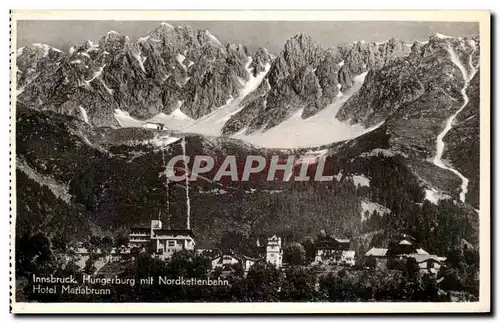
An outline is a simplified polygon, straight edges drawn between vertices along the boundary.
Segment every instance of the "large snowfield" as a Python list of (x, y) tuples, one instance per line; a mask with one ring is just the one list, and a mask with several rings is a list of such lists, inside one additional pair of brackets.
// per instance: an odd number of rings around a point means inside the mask
[[(259, 131), (245, 135), (244, 129), (231, 137), (246, 141), (256, 146), (268, 148), (295, 148), (314, 147), (350, 139), (357, 137), (378, 127), (379, 125), (367, 129), (360, 125), (351, 125), (347, 122), (341, 122), (335, 116), (344, 103), (361, 88), (367, 73), (363, 73), (354, 78), (354, 86), (345, 92), (338, 95), (335, 101), (316, 114), (306, 119), (302, 118), (303, 109), (298, 110), (286, 120), (274, 127), (265, 131)], [(133, 118), (125, 111), (117, 109), (114, 115), (121, 127), (142, 127), (144, 123), (149, 122), (163, 123), (168, 129), (190, 133), (197, 133), (209, 136), (221, 136), (224, 124), (229, 120), (231, 116), (239, 112), (243, 108), (240, 104), (244, 97), (258, 88), (269, 70), (269, 65), (265, 66), (265, 71), (253, 77), (249, 68), (251, 59), (246, 66), (250, 76), (250, 80), (246, 82), (238, 97), (230, 99), (225, 105), (198, 119), (192, 119), (181, 111), (182, 102), (180, 100), (176, 109), (168, 115), (161, 113), (150, 119), (144, 121)]]
[(252, 133), (247, 135), (242, 131), (235, 135), (235, 138), (247, 141), (257, 146), (269, 148), (294, 148), (315, 147), (354, 138), (364, 133), (374, 129), (367, 129), (360, 125), (351, 125), (345, 122), (339, 121), (335, 116), (344, 103), (356, 92), (360, 89), (362, 85), (367, 73), (364, 73), (354, 78), (355, 83), (353, 87), (341, 95), (337, 97), (336, 101), (331, 104), (316, 114), (304, 120), (301, 116), (304, 109), (300, 109), (289, 118), (280, 124), (264, 132), (260, 132)]

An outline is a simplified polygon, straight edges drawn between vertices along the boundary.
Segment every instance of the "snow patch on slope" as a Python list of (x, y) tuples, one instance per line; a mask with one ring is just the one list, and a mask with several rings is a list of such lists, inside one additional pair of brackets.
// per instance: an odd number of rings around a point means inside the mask
[(23, 93), (25, 89), (26, 85), (22, 86), (16, 89), (16, 96), (17, 96)]
[(116, 109), (114, 113), (114, 117), (118, 122), (121, 127), (142, 127), (146, 122), (159, 123), (164, 124), (167, 129), (176, 130), (180, 130), (191, 124), (194, 120), (181, 111), (180, 108), (183, 102), (178, 100), (177, 104), (177, 108), (169, 114), (160, 113), (153, 117), (144, 121), (136, 119), (129, 115), (129, 113), (120, 109)]
[(187, 126), (191, 124), (194, 120), (182, 112), (179, 107), (173, 111), (168, 115), (161, 113), (157, 115), (152, 118), (147, 120), (149, 122), (160, 123), (166, 125), (167, 129), (178, 130), (182, 129)]
[(370, 179), (363, 175), (353, 175), (352, 178), (355, 186), (364, 187), (362, 186), (370, 187)]
[(106, 84), (104, 80), (101, 79), (101, 82), (102, 84), (105, 88), (107, 92), (111, 95), (113, 95), (113, 90), (109, 88)]
[(146, 71), (143, 64), (146, 60), (147, 57), (143, 57), (142, 58), (141, 53), (137, 53), (133, 54), (133, 56), (138, 62), (141, 69), (145, 74), (146, 72)]
[(173, 29), (175, 28), (171, 25), (165, 22), (163, 22), (162, 21), (161, 26), (171, 29)]
[(366, 200), (362, 200), (361, 203), (361, 209), (362, 207), (361, 213), (361, 217), (362, 221), (366, 221), (368, 219), (366, 215), (368, 214), (370, 216), (375, 212), (373, 211), (377, 211), (378, 214), (383, 216), (384, 215), (391, 213), (391, 210), (386, 207), (376, 203)]
[(438, 38), (443, 39), (447, 39), (452, 38), (454, 37), (444, 35), (440, 33), (435, 33), (434, 36), (436, 36)]
[(181, 138), (176, 137), (172, 136), (164, 135), (160, 135), (162, 136), (158, 136), (147, 142), (157, 147), (160, 147), (167, 146), (180, 140)]
[(184, 66), (183, 63), (184, 59), (185, 61), (185, 56), (179, 53), (176, 56), (176, 60), (183, 66)]
[(99, 47), (99, 44), (95, 44), (91, 41), (90, 40), (86, 42), (88, 43), (90, 47), (88, 48), (87, 52), (93, 51), (97, 51)]
[(89, 54), (86, 52), (78, 52), (77, 55), (85, 56), (86, 57), (90, 59), (91, 58)]
[(23, 51), (25, 47), (24, 45), (23, 47), (19, 48), (16, 53), (16, 57), (18, 57), (22, 55), (23, 53)]
[(62, 52), (62, 51), (58, 49), (53, 47), (46, 44), (37, 43), (33, 43), (32, 46), (43, 50), (44, 51), (43, 56), (44, 57), (46, 57), (49, 53), (50, 49), (51, 50), (58, 52)]
[(114, 114), (115, 119), (116, 119), (120, 126), (124, 128), (129, 127), (142, 127), (145, 121), (141, 121), (131, 117), (129, 113), (120, 109), (115, 109)]
[(81, 106), (79, 106), (80, 113), (84, 122), (87, 122), (85, 123), (89, 124), (89, 120), (88, 115), (85, 109)]
[(208, 37), (211, 40), (215, 43), (221, 46), (222, 46), (221, 42), (207, 30), (206, 29), (205, 33)]
[(305, 119), (302, 118), (303, 109), (298, 110), (287, 119), (276, 126), (264, 131), (260, 131), (248, 134), (240, 131), (232, 137), (234, 138), (241, 139), (249, 142), (254, 145), (269, 148), (301, 148), (319, 146), (354, 138), (379, 127), (382, 123), (367, 129), (360, 125), (352, 125), (342, 122), (335, 118), (336, 114), (342, 106), (354, 93), (360, 89), (367, 74), (366, 72), (354, 77), (354, 86), (348, 90), (339, 97), (331, 104), (314, 115)]
[(83, 80), (84, 86), (88, 88), (90, 88), (90, 83), (95, 79), (101, 75), (104, 69), (105, 65), (103, 65), (103, 66), (98, 69), (100, 70), (95, 71), (92, 76), (91, 79), (87, 80)]
[(250, 65), (252, 61), (250, 58), (246, 66), (249, 76), (249, 81), (245, 83), (238, 97), (234, 99), (229, 99), (225, 105), (202, 117), (194, 121), (193, 124), (182, 130), (189, 132), (201, 133), (205, 135), (220, 136), (222, 133), (222, 129), (227, 120), (229, 120), (231, 116), (239, 112), (243, 108), (240, 104), (244, 97), (253, 91), (257, 89), (270, 69), (270, 64), (266, 64), (265, 69), (263, 72), (254, 77), (251, 72)]
[(432, 189), (426, 188), (425, 191), (425, 197), (424, 199), (429, 201), (432, 203), (437, 205), (439, 201), (439, 200), (448, 199), (451, 197), (447, 195), (440, 192), (435, 189), (431, 188)]

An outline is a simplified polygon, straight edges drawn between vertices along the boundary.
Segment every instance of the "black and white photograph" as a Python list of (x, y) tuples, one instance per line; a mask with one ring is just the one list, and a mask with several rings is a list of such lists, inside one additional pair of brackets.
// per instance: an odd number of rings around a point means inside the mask
[[(149, 15), (139, 12), (114, 19), (112, 11), (92, 17), (92, 12), (62, 20), (61, 14), (29, 17), (29, 11), (12, 12), (11, 147), (12, 158), (11, 285), (13, 310), (21, 313), (31, 305), (74, 304), (132, 304), (141, 312), (141, 304), (178, 306), (196, 303), (251, 304), (323, 304), (323, 311), (364, 311), (362, 306), (398, 313), (398, 305), (418, 304), (421, 312), (433, 311), (450, 304), (450, 311), (489, 311), (489, 253), (480, 252), (489, 245), (489, 138), (489, 11), (454, 12), (416, 15), (376, 12), (348, 20), (338, 12), (327, 19), (310, 11), (299, 20), (262, 13), (234, 14), (213, 11), (210, 17), (170, 12)], [(334, 304), (358, 305), (343, 310)]]

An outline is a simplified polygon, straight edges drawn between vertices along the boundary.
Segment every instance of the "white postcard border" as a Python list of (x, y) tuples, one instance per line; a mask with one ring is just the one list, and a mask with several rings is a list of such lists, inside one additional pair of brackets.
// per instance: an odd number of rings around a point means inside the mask
[[(491, 107), (490, 102), (490, 12), (486, 10), (407, 10), (403, 11), (393, 10), (382, 11), (378, 10), (355, 11), (345, 10), (332, 11), (276, 10), (206, 10), (200, 11), (182, 10), (135, 11), (129, 10), (13, 10), (11, 14), (10, 73), (10, 191), (11, 195), (10, 202), (10, 245), (11, 267), (10, 271), (11, 313), (161, 313), (168, 314), (181, 313), (185, 314), (206, 313), (388, 313), (456, 313), (487, 312), (491, 311), (491, 262), (490, 209), (491, 205), (490, 164), (491, 145), (490, 140)], [(16, 121), (15, 115), (16, 63), (16, 24), (18, 20), (133, 20), (174, 21), (178, 20), (259, 21), (328, 21), (332, 20), (343, 21), (467, 21), (479, 23), (480, 37), (480, 64), (481, 68), (480, 93), (480, 219), (480, 296), (478, 302), (462, 303), (404, 303), (400, 302), (376, 303), (287, 303), (283, 302), (279, 303), (21, 303), (15, 301), (15, 263), (14, 259), (16, 211), (15, 145)]]

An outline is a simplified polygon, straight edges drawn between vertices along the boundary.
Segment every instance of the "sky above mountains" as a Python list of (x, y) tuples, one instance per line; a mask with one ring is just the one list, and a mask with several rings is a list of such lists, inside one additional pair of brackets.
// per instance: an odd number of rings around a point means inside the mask
[[(259, 47), (265, 47), (275, 55), (279, 53), (287, 39), (299, 33), (307, 34), (325, 47), (361, 40), (370, 41), (383, 41), (395, 37), (409, 43), (418, 40), (426, 40), (430, 34), (438, 32), (450, 36), (467, 36), (479, 34), (479, 24), (472, 22), (433, 22), (355, 21), (165, 21), (172, 25), (189, 26), (198, 29), (207, 29), (223, 43), (245, 44), (252, 53)], [(17, 48), (34, 43), (44, 43), (63, 50), (68, 50), (71, 45), (80, 44), (88, 40), (97, 41), (110, 30), (114, 30), (135, 40), (159, 25), (162, 21), (46, 21), (19, 21), (17, 28)]]

